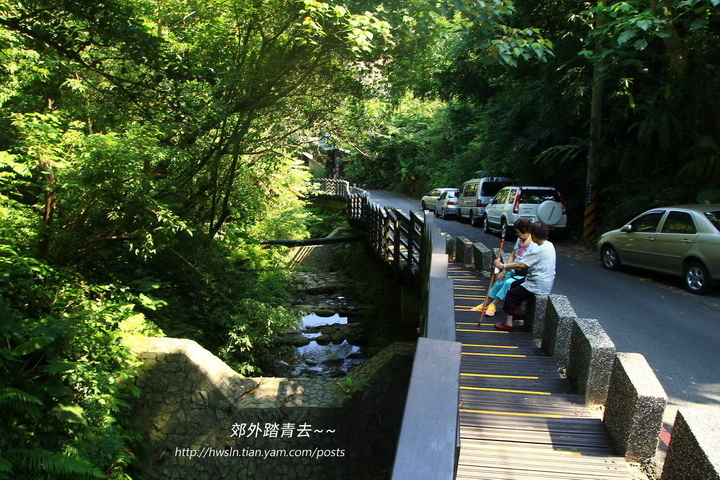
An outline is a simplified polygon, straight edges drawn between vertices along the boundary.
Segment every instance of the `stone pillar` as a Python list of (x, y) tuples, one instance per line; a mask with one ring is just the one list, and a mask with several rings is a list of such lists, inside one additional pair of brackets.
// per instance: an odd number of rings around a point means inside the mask
[(546, 324), (546, 319), (549, 300), (549, 295), (537, 295), (526, 301), (525, 328), (532, 333), (533, 338), (537, 339), (541, 339), (543, 336)]
[(446, 250), (445, 248), (446, 253), (452, 261), (455, 257), (455, 240), (453, 236), (448, 234), (444, 234), (446, 243)]
[(667, 395), (644, 357), (636, 353), (617, 353), (614, 362), (603, 421), (613, 447), (617, 454), (625, 456), (627, 461), (642, 463), (649, 461), (656, 453), (663, 414), (667, 403)]
[(662, 472), (661, 480), (693, 480), (697, 479), (710, 480), (720, 480), (720, 456), (717, 451), (720, 444), (720, 414), (703, 410), (693, 409), (680, 409), (677, 413), (669, 446)]
[(554, 358), (558, 366), (563, 367), (567, 365), (567, 359), (569, 352), (572, 329), (572, 324), (577, 317), (568, 299), (563, 295), (550, 295), (546, 318), (546, 323), (542, 339), (542, 347), (546, 354)]
[(473, 264), (473, 251), (472, 249), (473, 245), (470, 240), (463, 236), (456, 237), (455, 248), (455, 261), (462, 264)]
[(473, 244), (473, 255), (474, 265), (476, 270), (482, 272), (486, 272), (490, 271), (492, 263), (493, 257), (492, 251), (486, 246), (481, 242), (477, 242)]
[(567, 375), (577, 392), (585, 395), (586, 403), (593, 405), (605, 405), (616, 350), (614, 344), (596, 319), (578, 319), (574, 322), (567, 367)]

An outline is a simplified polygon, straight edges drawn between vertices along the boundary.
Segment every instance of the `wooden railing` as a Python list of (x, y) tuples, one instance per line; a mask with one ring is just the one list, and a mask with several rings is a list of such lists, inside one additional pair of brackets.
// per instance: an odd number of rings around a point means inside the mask
[(448, 278), (448, 257), (445, 251), (445, 240), (433, 223), (433, 217), (424, 212), (420, 214), (412, 212), (408, 215), (396, 209), (383, 207), (370, 202), (366, 192), (350, 186), (347, 181), (323, 179), (317, 181), (319, 194), (346, 201), (349, 223), (365, 232), (367, 241), (374, 252), (388, 266), (414, 280), (413, 285), (418, 289), (422, 307), (419, 322), (419, 337), (414, 360), (392, 474), (392, 480), (421, 480), (454, 479), (459, 451), (458, 399), (461, 349), (459, 343), (455, 342), (455, 328), (453, 280)]
[(420, 251), (425, 238), (429, 233), (426, 229), (427, 221), (425, 213), (411, 212), (407, 214), (400, 210), (389, 207), (383, 207), (370, 201), (366, 191), (352, 186), (346, 181), (334, 179), (319, 179), (315, 181), (318, 186), (316, 195), (342, 199), (347, 202), (347, 216), (350, 224), (364, 231), (368, 245), (379, 259), (396, 272), (403, 273), (408, 280), (420, 281), (420, 271), (427, 267), (421, 264), (430, 258), (423, 259)]

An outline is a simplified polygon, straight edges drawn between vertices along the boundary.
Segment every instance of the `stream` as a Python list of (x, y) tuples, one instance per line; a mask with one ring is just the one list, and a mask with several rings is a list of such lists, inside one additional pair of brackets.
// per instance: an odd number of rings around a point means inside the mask
[(361, 314), (357, 313), (357, 307), (349, 304), (345, 296), (336, 292), (332, 295), (308, 298), (298, 301), (301, 310), (306, 311), (315, 300), (319, 300), (321, 308), (316, 312), (306, 312), (296, 329), (288, 332), (288, 341), (291, 345), (286, 348), (273, 364), (272, 370), (275, 375), (293, 378), (299, 377), (324, 378), (344, 377), (367, 359), (367, 339), (364, 331)]

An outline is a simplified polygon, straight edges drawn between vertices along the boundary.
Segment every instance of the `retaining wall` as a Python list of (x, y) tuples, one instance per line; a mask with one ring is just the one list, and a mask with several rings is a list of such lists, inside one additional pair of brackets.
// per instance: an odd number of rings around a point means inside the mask
[(168, 480), (241, 478), (249, 479), (302, 478), (350, 478), (352, 471), (380, 472), (389, 469), (393, 459), (414, 352), (414, 343), (395, 343), (356, 369), (349, 377), (356, 382), (365, 381), (370, 385), (352, 399), (343, 399), (331, 389), (337, 388), (337, 380), (272, 378), (249, 378), (240, 375), (194, 341), (168, 338), (148, 338), (133, 348), (145, 362), (146, 371), (137, 377), (136, 384), (142, 393), (133, 408), (135, 425), (146, 441), (147, 455), (144, 461), (143, 478)]

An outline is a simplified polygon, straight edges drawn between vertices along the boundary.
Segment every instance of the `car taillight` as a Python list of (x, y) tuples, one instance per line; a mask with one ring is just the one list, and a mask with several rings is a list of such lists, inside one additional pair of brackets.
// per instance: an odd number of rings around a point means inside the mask
[(451, 206), (456, 204), (456, 202), (454, 201), (447, 201), (447, 205)]
[(513, 207), (513, 214), (518, 214), (519, 212), (519, 206), (521, 198), (521, 189), (518, 189), (516, 195)]
[(566, 204), (563, 196), (561, 194), (560, 197), (560, 202), (562, 206), (562, 211), (563, 215), (566, 215)]
[(487, 206), (487, 203), (481, 203), (479, 200), (476, 205), (477, 207), (481, 207), (482, 208)]

